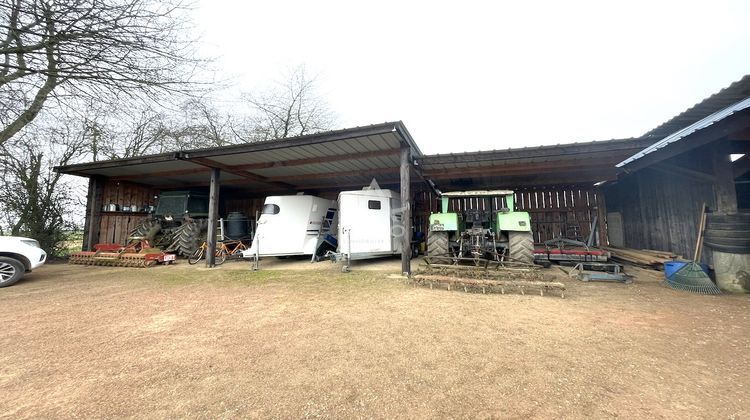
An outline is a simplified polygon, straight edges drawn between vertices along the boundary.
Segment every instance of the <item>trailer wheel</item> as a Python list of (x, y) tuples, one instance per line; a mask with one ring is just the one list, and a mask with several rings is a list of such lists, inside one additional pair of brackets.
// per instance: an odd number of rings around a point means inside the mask
[(533, 237), (531, 232), (519, 232), (511, 231), (509, 234), (509, 254), (511, 261), (529, 264), (533, 264), (534, 256)]
[[(448, 232), (442, 231), (429, 231), (427, 237), (427, 256), (430, 257), (430, 262), (444, 262), (449, 256), (449, 243)], [(444, 258), (437, 258), (442, 257)]]

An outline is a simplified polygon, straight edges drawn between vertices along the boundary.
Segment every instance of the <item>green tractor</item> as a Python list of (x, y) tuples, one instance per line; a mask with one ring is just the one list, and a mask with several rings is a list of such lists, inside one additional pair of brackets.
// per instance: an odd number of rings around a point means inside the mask
[(181, 255), (188, 256), (206, 240), (208, 225), (207, 221), (209, 202), (207, 193), (192, 191), (167, 191), (161, 193), (154, 213), (144, 220), (130, 233), (129, 237), (138, 237), (148, 239), (152, 246), (160, 248), (168, 252), (174, 252)]
[[(471, 261), (478, 265), (481, 261), (507, 261), (528, 264), (533, 264), (534, 255), (530, 216), (527, 212), (514, 211), (514, 198), (513, 191), (503, 190), (493, 191), (472, 191), (441, 193), (441, 212), (431, 214), (429, 220), (429, 230), (427, 238), (427, 255), (431, 262), (446, 261), (456, 263), (460, 261)], [(455, 200), (453, 208), (459, 210), (452, 212), (448, 212), (450, 200)], [(506, 206), (501, 205), (504, 199)]]

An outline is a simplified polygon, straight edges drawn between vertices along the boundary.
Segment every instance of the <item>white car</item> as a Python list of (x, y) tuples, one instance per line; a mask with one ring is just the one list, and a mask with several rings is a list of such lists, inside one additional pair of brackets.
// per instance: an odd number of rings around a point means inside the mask
[(12, 285), (22, 278), (25, 272), (29, 272), (37, 268), (45, 263), (47, 255), (45, 251), (40, 248), (38, 241), (29, 238), (8, 236), (0, 236), (0, 288)]

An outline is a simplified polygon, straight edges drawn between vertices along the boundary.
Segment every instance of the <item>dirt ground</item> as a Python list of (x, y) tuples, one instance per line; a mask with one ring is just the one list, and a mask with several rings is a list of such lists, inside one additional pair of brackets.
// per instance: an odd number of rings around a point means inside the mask
[(345, 275), (334, 264), (297, 261), (264, 262), (262, 272), (251, 272), (247, 263), (229, 263), (212, 270), (182, 264), (148, 269), (108, 268), (48, 264), (12, 287), (0, 290), (0, 418), (170, 417), (221, 418), (236, 417), (354, 417), (645, 418), (750, 418), (750, 296), (701, 296), (667, 289), (659, 284), (659, 274), (632, 268), (636, 278), (632, 285), (582, 283), (559, 276), (569, 289), (565, 297), (529, 295), (485, 295), (414, 287), (398, 277), (398, 260), (361, 265)]

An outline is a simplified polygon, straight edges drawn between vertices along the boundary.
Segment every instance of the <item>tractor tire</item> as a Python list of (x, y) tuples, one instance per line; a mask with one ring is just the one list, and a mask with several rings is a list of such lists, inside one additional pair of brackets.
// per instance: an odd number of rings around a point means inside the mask
[[(129, 233), (129, 237), (143, 237), (147, 238), (149, 234), (153, 228), (160, 224), (158, 220), (152, 217), (147, 217), (138, 224), (136, 228)], [(154, 238), (148, 238), (152, 240)]]
[(427, 237), (427, 256), (430, 257), (431, 262), (435, 262), (439, 263), (449, 261), (449, 241), (448, 232), (440, 231), (429, 231)]
[(185, 219), (180, 227), (175, 239), (174, 247), (176, 252), (184, 256), (189, 256), (206, 241), (207, 237), (208, 224), (207, 219), (193, 219), (189, 220)]
[(534, 258), (534, 246), (532, 232), (519, 232), (511, 231), (509, 234), (509, 256), (512, 262), (518, 262), (528, 264), (533, 264)]

